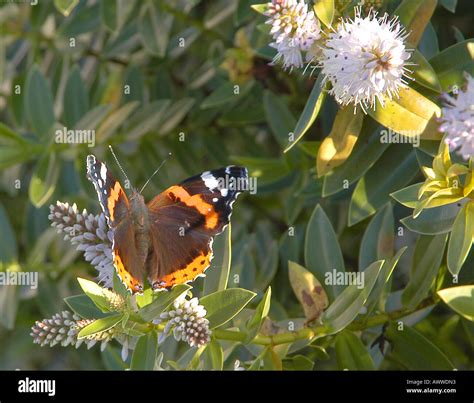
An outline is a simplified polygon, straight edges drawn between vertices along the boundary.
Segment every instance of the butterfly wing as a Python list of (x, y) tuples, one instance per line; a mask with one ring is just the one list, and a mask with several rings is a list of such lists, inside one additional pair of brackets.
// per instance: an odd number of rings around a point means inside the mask
[(107, 168), (105, 164), (98, 160), (92, 155), (87, 156), (87, 177), (93, 183), (98, 195), (99, 201), (110, 228), (113, 229), (112, 253), (115, 268), (119, 277), (126, 287), (133, 293), (141, 292), (143, 289), (143, 266), (138, 258), (137, 250), (135, 244), (135, 230), (131, 217), (130, 204), (125, 192), (120, 184), (113, 176)]
[(147, 262), (147, 271), (149, 280), (154, 289), (166, 288), (193, 280), (204, 272), (210, 265), (212, 257), (212, 245), (213, 237), (221, 232), (229, 222), (233, 203), (241, 192), (248, 189), (248, 171), (244, 168), (231, 166), (212, 171), (208, 171), (190, 178), (175, 186), (171, 186), (148, 203), (151, 226), (150, 236), (153, 246)]

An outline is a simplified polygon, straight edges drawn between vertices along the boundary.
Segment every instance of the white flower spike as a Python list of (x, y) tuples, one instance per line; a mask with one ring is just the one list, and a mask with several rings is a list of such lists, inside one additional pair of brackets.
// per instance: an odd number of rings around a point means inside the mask
[(271, 24), (271, 29), (270, 33), (275, 41), (269, 45), (276, 49), (278, 53), (273, 60), (273, 65), (282, 60), (283, 69), (302, 68), (304, 63), (303, 58), (303, 53), (308, 51), (316, 40), (320, 38), (321, 29), (313, 11), (309, 11), (309, 7), (304, 0), (273, 0), (268, 5), (268, 10), (264, 13), (268, 18), (266, 24)]
[(334, 32), (330, 33), (324, 47), (322, 49), (321, 59), (318, 65), (321, 69), (325, 81), (329, 80), (332, 85), (331, 93), (339, 104), (346, 106), (353, 103), (356, 108), (359, 104), (365, 113), (368, 107), (374, 108), (377, 98), (383, 106), (384, 95), (391, 99), (398, 96), (399, 89), (405, 87), (407, 83), (404, 79), (409, 71), (406, 67), (411, 54), (405, 47), (405, 40), (408, 34), (398, 21), (397, 17), (390, 20), (388, 14), (378, 19), (376, 12), (370, 12), (368, 16), (362, 18), (360, 8), (356, 8), (354, 20), (349, 19), (341, 21)]
[(466, 73), (466, 77), (467, 83), (464, 91), (458, 91), (456, 98), (447, 94), (444, 96), (445, 104), (442, 110), (442, 115), (440, 119), (441, 123), (439, 130), (446, 134), (445, 140), (452, 151), (455, 151), (467, 160), (474, 155), (474, 78)]

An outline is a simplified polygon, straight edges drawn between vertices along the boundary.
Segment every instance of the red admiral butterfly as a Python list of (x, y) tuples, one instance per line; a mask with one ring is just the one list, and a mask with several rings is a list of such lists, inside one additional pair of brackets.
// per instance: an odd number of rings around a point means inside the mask
[(212, 247), (213, 237), (222, 232), (229, 222), (233, 204), (240, 192), (236, 186), (229, 186), (224, 184), (240, 184), (240, 190), (248, 190), (248, 173), (246, 168), (232, 166), (202, 173), (170, 187), (146, 204), (141, 193), (133, 189), (129, 198), (120, 184), (111, 174), (104, 163), (97, 160), (92, 154), (87, 159), (87, 177), (93, 182), (103, 211), (107, 219), (108, 224), (114, 231), (112, 247), (114, 265), (121, 280), (132, 293), (142, 293), (144, 279), (147, 275), (153, 290), (166, 288), (193, 280), (209, 267), (212, 257)]

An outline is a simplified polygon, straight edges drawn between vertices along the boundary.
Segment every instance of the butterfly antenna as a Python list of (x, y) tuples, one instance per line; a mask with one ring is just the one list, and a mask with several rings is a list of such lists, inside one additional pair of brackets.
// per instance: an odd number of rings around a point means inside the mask
[(146, 182), (141, 189), (139, 193), (140, 193), (140, 195), (147, 185), (155, 175), (156, 174), (157, 174), (161, 167), (169, 160), (172, 155), (171, 151), (168, 155), (162, 162), (159, 166), (153, 173)]
[(111, 145), (109, 145), (109, 148), (116, 162), (124, 176), (127, 180), (129, 184), (130, 182), (118, 159)]

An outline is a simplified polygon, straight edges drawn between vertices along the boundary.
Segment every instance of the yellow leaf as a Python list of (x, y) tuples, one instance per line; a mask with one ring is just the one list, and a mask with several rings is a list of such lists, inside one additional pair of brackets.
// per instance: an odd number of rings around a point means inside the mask
[(303, 308), (306, 318), (310, 321), (318, 319), (328, 305), (328, 297), (320, 282), (316, 278), (313, 274), (300, 265), (290, 261), (289, 264), (289, 277), (290, 283), (296, 296)]
[(426, 181), (420, 188), (418, 194), (418, 199), (421, 199), (422, 195), (427, 192), (434, 192), (444, 188), (446, 188), (447, 184), (446, 181), (434, 180), (430, 181)]
[(417, 218), (424, 208), (432, 208), (442, 206), (448, 204), (454, 203), (464, 198), (463, 193), (461, 188), (452, 188), (448, 188), (442, 189), (434, 193), (427, 198), (423, 200), (418, 204), (413, 213), (413, 218)]
[(463, 195), (466, 197), (471, 194), (474, 190), (474, 173), (471, 169), (471, 172), (467, 175), (466, 179), (466, 183), (463, 190)]
[(425, 29), (432, 16), (437, 4), (437, 0), (426, 0), (422, 2), (422, 3), (418, 9), (417, 8), (416, 16), (406, 28), (410, 34), (407, 40), (411, 43), (417, 45), (420, 40)]
[(315, 13), (319, 20), (321, 20), (327, 27), (331, 26), (335, 13), (334, 0), (316, 0), (313, 8)]
[(390, 100), (387, 96), (383, 99), (383, 105), (377, 100), (375, 110), (368, 109), (368, 114), (381, 124), (394, 131), (409, 137), (419, 136), (423, 139), (440, 139), (442, 135), (437, 132), (437, 123), (436, 119), (440, 116), (441, 112), (440, 108), (434, 103), (416, 91), (408, 87), (399, 91), (399, 98)]
[(469, 173), (469, 168), (464, 165), (458, 164), (457, 163), (452, 165), (448, 168), (447, 175), (448, 179), (449, 178)]
[(436, 179), (436, 175), (435, 171), (431, 168), (423, 166), (421, 167), (422, 171), (428, 179), (434, 180)]
[(350, 155), (356, 142), (363, 123), (363, 115), (359, 110), (355, 114), (352, 107), (346, 107), (338, 111), (332, 129), (329, 135), (323, 141), (318, 151), (316, 163), (318, 176), (321, 177), (334, 168), (342, 164)]

